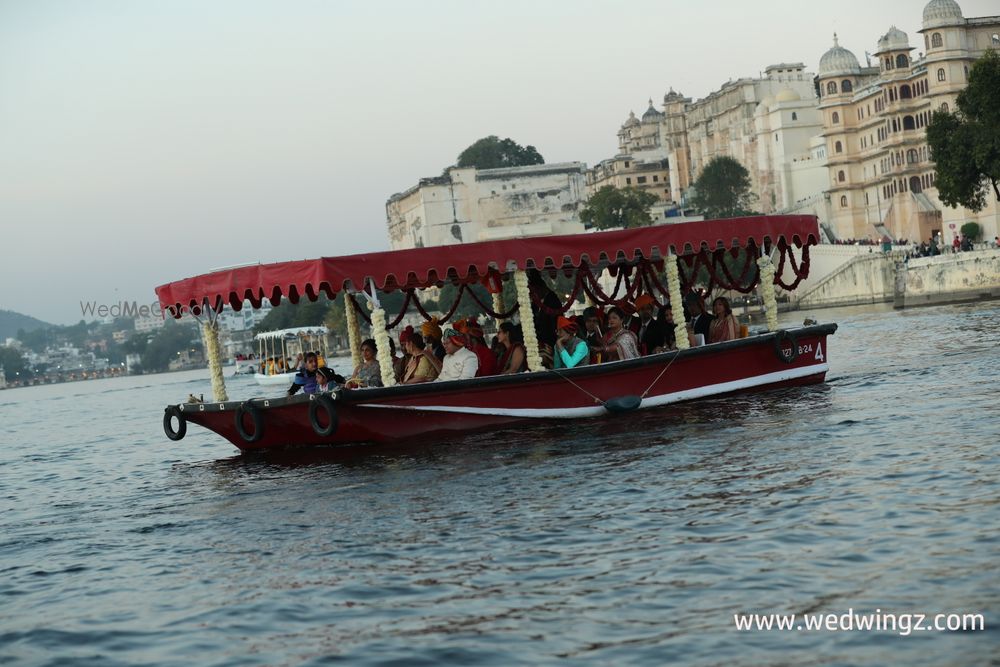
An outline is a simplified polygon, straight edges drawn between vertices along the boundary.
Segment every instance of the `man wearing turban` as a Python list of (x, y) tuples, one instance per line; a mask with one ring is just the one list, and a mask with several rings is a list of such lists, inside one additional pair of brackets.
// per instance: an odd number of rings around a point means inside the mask
[(466, 336), (454, 329), (450, 328), (443, 332), (442, 342), (445, 349), (446, 355), (442, 363), (442, 367), (436, 381), (470, 379), (475, 377), (479, 367), (479, 360), (476, 354), (466, 347)]

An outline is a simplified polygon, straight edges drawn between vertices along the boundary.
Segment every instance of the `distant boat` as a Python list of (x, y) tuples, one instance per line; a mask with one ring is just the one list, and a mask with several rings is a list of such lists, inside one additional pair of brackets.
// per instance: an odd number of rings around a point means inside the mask
[[(314, 351), (326, 356), (326, 340), (329, 330), (324, 326), (290, 328), (259, 333), (254, 338), (258, 343), (259, 353), (254, 372), (254, 379), (260, 386), (289, 386), (298, 370), (294, 365), (299, 354)], [(240, 367), (237, 361), (237, 373)]]

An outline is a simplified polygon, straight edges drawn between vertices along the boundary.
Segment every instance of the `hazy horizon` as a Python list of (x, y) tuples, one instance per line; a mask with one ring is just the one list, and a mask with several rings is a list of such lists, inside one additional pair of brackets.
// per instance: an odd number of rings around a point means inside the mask
[[(460, 150), (490, 133), (536, 146), (547, 162), (581, 161), (591, 165), (618, 152), (616, 132), (631, 110), (641, 115), (650, 97), (658, 106), (669, 87), (699, 99), (730, 79), (757, 75), (772, 62), (801, 62), (814, 74), (833, 34), (863, 62), (892, 24), (907, 32), (915, 53), (924, 50), (920, 27), (923, 2), (847, 3), (802, 6), (785, 0), (760, 5), (726, 1), (707, 6), (641, 0), (624, 6), (592, 2), (507, 3), (503, 6), (464, 2), (340, 4), (313, 0), (293, 2), (89, 2), (0, 0), (0, 231), (3, 235), (0, 307), (63, 325), (81, 320), (80, 302), (155, 301), (154, 286), (224, 266), (386, 250), (385, 199), (453, 163)], [(966, 17), (999, 13), (993, 2), (961, 0)]]

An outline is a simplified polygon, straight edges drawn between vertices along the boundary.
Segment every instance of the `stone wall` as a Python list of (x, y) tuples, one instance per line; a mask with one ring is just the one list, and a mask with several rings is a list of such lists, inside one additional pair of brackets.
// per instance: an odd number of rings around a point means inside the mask
[(795, 309), (819, 308), (892, 302), (895, 291), (895, 265), (901, 258), (901, 253), (895, 252), (887, 254), (877, 250), (870, 253), (857, 254), (839, 267), (805, 289), (801, 288), (792, 294), (790, 304)]
[(992, 298), (1000, 298), (1000, 248), (914, 259), (901, 266), (894, 297), (894, 304), (897, 308), (958, 302)]

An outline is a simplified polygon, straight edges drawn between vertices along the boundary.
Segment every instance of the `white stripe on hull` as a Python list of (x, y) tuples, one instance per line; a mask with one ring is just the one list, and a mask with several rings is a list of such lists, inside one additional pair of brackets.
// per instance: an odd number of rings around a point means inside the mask
[[(806, 377), (827, 372), (829, 368), (827, 362), (720, 383), (644, 398), (639, 409), (651, 408), (678, 402), (733, 392)], [(605, 413), (604, 406), (594, 406), (570, 408), (502, 408), (433, 405), (419, 406), (367, 403), (358, 405), (362, 407), (487, 415), (504, 416), (523, 418), (576, 418), (601, 415)], [(567, 384), (567, 388), (574, 391), (578, 390)]]

